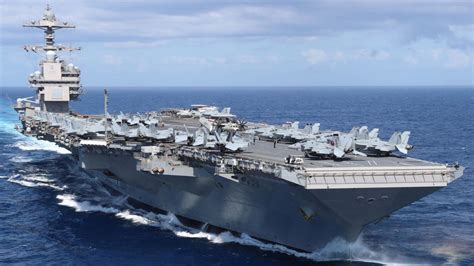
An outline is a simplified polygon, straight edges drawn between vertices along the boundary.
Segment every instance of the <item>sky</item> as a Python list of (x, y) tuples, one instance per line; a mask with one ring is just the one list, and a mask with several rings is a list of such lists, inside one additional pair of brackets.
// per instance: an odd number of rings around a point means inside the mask
[(82, 51), (60, 54), (61, 58), (71, 61), (82, 70), (82, 82), (84, 86), (314, 86), (474, 86), (474, 1), (470, 0), (381, 0), (281, 1), (171, 0), (158, 1), (146, 0), (127, 1), (119, 0), (70, 1), (52, 0), (0, 0), (0, 86), (27, 86), (27, 76), (36, 70), (42, 55), (25, 52), (22, 47), (27, 44), (42, 44), (44, 40), (41, 30), (21, 27), (24, 22), (41, 19), (46, 3), (50, 4), (58, 19), (76, 25), (77, 29), (63, 29), (56, 32), (56, 43), (81, 47)]

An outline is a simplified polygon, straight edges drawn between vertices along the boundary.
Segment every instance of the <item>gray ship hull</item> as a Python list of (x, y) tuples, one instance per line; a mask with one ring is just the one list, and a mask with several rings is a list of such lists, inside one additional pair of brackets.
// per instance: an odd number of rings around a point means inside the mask
[(193, 175), (155, 175), (135, 170), (137, 162), (131, 155), (117, 155), (89, 153), (82, 150), (78, 152), (81, 165), (108, 186), (138, 201), (159, 209), (184, 217), (229, 230), (247, 234), (253, 237), (285, 245), (293, 248), (310, 252), (323, 247), (333, 239), (340, 238), (351, 241), (356, 239), (365, 225), (385, 217), (394, 211), (440, 188), (439, 187), (417, 188), (400, 188), (307, 190), (283, 180), (250, 174), (245, 177), (246, 182), (239, 182), (211, 174), (202, 167), (193, 168)]

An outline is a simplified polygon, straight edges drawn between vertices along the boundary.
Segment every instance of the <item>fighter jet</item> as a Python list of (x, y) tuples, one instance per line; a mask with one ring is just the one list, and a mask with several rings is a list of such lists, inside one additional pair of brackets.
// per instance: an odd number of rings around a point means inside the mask
[(356, 140), (364, 140), (373, 139), (377, 138), (379, 133), (379, 129), (377, 128), (372, 129), (369, 133), (369, 131), (367, 126), (364, 126), (360, 127), (353, 127), (349, 134), (353, 136)]
[(193, 106), (192, 104), (190, 109), (186, 109), (180, 110), (176, 113), (179, 117), (188, 118), (195, 117), (208, 116), (214, 114), (219, 114), (218, 108), (215, 106), (210, 106), (202, 104), (194, 104)]
[(216, 145), (215, 145), (217, 141), (214, 135), (210, 135), (208, 131), (209, 130), (203, 129), (205, 128), (201, 128), (193, 134), (193, 139), (192, 146), (200, 146), (208, 148), (215, 148)]
[[(376, 134), (371, 131), (372, 134), (369, 134), (366, 139), (361, 139), (357, 138), (355, 142), (355, 146), (357, 150), (371, 156), (389, 156), (393, 152), (398, 150), (400, 153), (407, 154), (413, 147), (412, 145), (408, 144), (408, 142), (410, 135), (410, 131), (404, 131), (402, 134), (398, 131), (394, 132), (389, 141), (384, 141), (378, 138), (378, 134)], [(378, 128), (376, 132), (378, 133)]]
[(215, 132), (215, 136), (217, 141), (216, 145), (222, 150), (226, 149), (234, 152), (243, 150), (247, 147), (249, 146), (249, 142), (248, 142), (236, 135), (234, 131), (231, 131), (226, 134)]
[(317, 158), (322, 158), (320, 159), (329, 158), (343, 158), (346, 154), (351, 153), (355, 153), (355, 154), (364, 156), (366, 155), (355, 150), (354, 145), (354, 138), (347, 134), (343, 134), (335, 133), (329, 137), (323, 137), (309, 140), (291, 145), (288, 147), (295, 149), (299, 149), (304, 152), (306, 157)]
[(225, 118), (235, 118), (236, 116), (230, 113), (231, 108), (229, 107), (225, 107), (227, 108), (223, 108), (222, 111), (219, 112), (217, 109), (213, 109), (202, 112), (202, 116), (212, 119)]
[(278, 140), (278, 142), (289, 143), (294, 143), (306, 140), (317, 138), (320, 134), (319, 128), (321, 127), (319, 123), (312, 124), (308, 124), (302, 129), (299, 128), (299, 122), (295, 122), (291, 123), (289, 122), (280, 127), (276, 127), (272, 126), (246, 130), (246, 133), (257, 135), (260, 139), (265, 140)]
[(299, 128), (299, 122), (294, 122), (290, 124), (290, 127), (284, 127), (281, 129), (277, 129), (275, 133), (274, 132), (274, 137), (280, 141), (278, 142), (289, 143), (293, 143), (305, 140), (313, 139), (317, 136), (319, 132), (320, 124), (318, 123), (312, 124), (308, 124), (302, 129)]
[(112, 133), (118, 136), (120, 136), (130, 138), (135, 138), (139, 137), (139, 128), (137, 127), (129, 127), (129, 125), (125, 122), (121, 122), (120, 124), (114, 123), (112, 123), (111, 129)]
[(224, 130), (224, 126), (215, 125), (212, 121), (202, 116), (199, 120), (202, 126), (195, 134), (193, 146), (203, 146), (209, 148), (218, 149), (224, 152), (235, 152), (244, 150), (245, 148), (249, 146), (249, 142), (244, 140), (240, 136), (236, 135), (236, 131), (232, 130)]
[(138, 136), (143, 137), (151, 138), (156, 140), (168, 142), (175, 141), (176, 137), (176, 132), (173, 128), (169, 128), (165, 130), (159, 130), (157, 129), (156, 124), (152, 124), (148, 127), (143, 124), (140, 123), (138, 127)]
[(261, 127), (249, 129), (245, 131), (245, 133), (255, 135), (259, 137), (259, 139), (266, 140), (273, 140), (274, 136), (274, 134), (277, 130), (276, 127), (272, 126), (267, 126), (265, 127)]

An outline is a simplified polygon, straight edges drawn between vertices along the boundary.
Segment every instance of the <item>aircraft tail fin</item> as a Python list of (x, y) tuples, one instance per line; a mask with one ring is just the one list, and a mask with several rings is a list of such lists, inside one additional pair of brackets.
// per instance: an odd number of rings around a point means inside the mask
[(401, 144), (407, 145), (408, 143), (408, 142), (410, 135), (411, 132), (409, 131), (404, 131), (401, 135), (401, 140), (400, 138)]
[(377, 138), (379, 133), (379, 129), (377, 128), (372, 129), (369, 133), (368, 137), (370, 138), (368, 139), (373, 139)]
[(357, 137), (359, 139), (368, 139), (369, 137), (369, 133), (368, 128), (367, 126), (363, 126), (359, 129)]
[(399, 131), (395, 131), (391, 137), (388, 142), (391, 144), (392, 144), (396, 145), (401, 143), (401, 135)]
[(313, 124), (311, 132), (312, 134), (316, 134), (319, 133), (320, 127), (320, 123), (317, 123)]
[(353, 138), (349, 136), (345, 135), (346, 136), (341, 136), (339, 137), (339, 141), (337, 146), (344, 151), (348, 151), (352, 149), (353, 143)]
[(231, 108), (229, 107), (225, 107), (227, 108), (223, 108), (221, 112), (223, 114), (230, 114), (231, 110)]
[(359, 130), (359, 127), (355, 126), (357, 127), (353, 127), (350, 132), (349, 134), (350, 134), (355, 137), (357, 138)]
[(311, 125), (310, 124), (306, 124), (304, 128), (303, 127), (303, 132), (307, 134), (310, 134), (311, 132)]
[(152, 124), (149, 126), (149, 130), (151, 134), (155, 134), (157, 131), (156, 124), (152, 123), (154, 124)]
[(299, 121), (297, 121), (292, 123), (291, 124), (291, 128), (296, 129), (296, 130), (299, 129)]
[(141, 136), (145, 136), (149, 135), (147, 134), (149, 131), (149, 129), (144, 125), (140, 123), (139, 124), (138, 131)]
[(122, 123), (121, 126), (121, 130), (124, 132), (128, 132), (129, 131), (129, 127), (127, 123)]
[(199, 120), (200, 123), (210, 132), (214, 131), (213, 130), (213, 126), (211, 122), (207, 119), (203, 117), (202, 116)]

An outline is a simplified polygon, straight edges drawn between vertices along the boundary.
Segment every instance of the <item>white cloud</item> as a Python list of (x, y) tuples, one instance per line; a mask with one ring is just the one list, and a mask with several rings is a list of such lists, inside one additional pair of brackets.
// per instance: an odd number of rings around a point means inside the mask
[(346, 62), (350, 60), (354, 61), (361, 60), (367, 60), (380, 61), (387, 60), (391, 58), (391, 54), (389, 52), (382, 50), (371, 50), (363, 49), (344, 51), (327, 52), (323, 50), (317, 49), (310, 49), (302, 53), (302, 55), (309, 64), (319, 64), (325, 62), (330, 62), (334, 63), (339, 62)]
[(318, 49), (310, 49), (308, 50), (303, 52), (302, 54), (306, 61), (310, 64), (312, 64), (312, 65), (321, 63), (327, 60), (328, 58), (328, 56), (326, 52), (322, 50)]
[(127, 49), (131, 48), (135, 49), (136, 48), (154, 48), (159, 47), (167, 43), (163, 40), (159, 40), (161, 41), (152, 41), (148, 42), (138, 41), (126, 41), (106, 42), (104, 43), (104, 47), (107, 48), (127, 48)]
[(123, 59), (119, 56), (110, 54), (107, 54), (103, 56), (103, 62), (108, 65), (121, 65), (123, 63)]
[(431, 52), (431, 56), (434, 61), (438, 61), (440, 59), (441, 53), (444, 51), (441, 49), (432, 49)]
[(473, 67), (474, 58), (474, 54), (471, 52), (459, 49), (445, 48), (438, 48), (429, 50), (421, 49), (412, 50), (410, 54), (408, 54), (403, 57), (403, 62), (413, 65), (424, 63), (423, 65), (427, 65), (448, 68), (460, 68)]
[(208, 58), (195, 56), (172, 56), (167, 58), (166, 58), (162, 61), (166, 64), (188, 65), (197, 65), (208, 66), (212, 64), (212, 63)]
[(281, 58), (277, 56), (273, 55), (262, 55), (256, 54), (258, 55), (252, 54), (241, 54), (243, 55), (239, 55), (235, 58), (232, 61), (238, 64), (267, 64), (276, 63), (281, 61)]
[(390, 58), (391, 56), (389, 52), (385, 51), (381, 50), (383, 51), (378, 51), (374, 56), (373, 54), (373, 58), (376, 60), (386, 60)]
[(472, 66), (472, 58), (465, 52), (461, 50), (455, 49), (449, 49), (446, 51), (447, 63), (446, 61), (446, 66), (450, 68), (461, 68), (466, 67), (470, 65)]
[[(472, 17), (473, 9), (472, 0), (448, 1), (429, 0), (424, 1), (400, 0), (375, 1), (371, 0), (331, 1), (300, 1), (296, 3), (281, 1), (270, 2), (264, 1), (225, 1), (205, 0), (197, 2), (193, 1), (153, 1), (149, 0), (131, 1), (81, 1), (67, 2), (63, 0), (49, 0), (58, 18), (78, 25), (75, 35), (81, 40), (104, 42), (130, 42), (123, 47), (138, 45), (142, 42), (154, 42), (160, 39), (176, 38), (277, 36), (282, 37), (298, 37), (308, 41), (319, 40), (325, 36), (341, 35), (348, 32), (359, 33), (373, 30), (398, 35), (403, 39), (414, 41), (421, 37), (433, 39), (460, 38), (464, 40), (470, 38), (472, 46)], [(18, 44), (27, 41), (25, 34), (18, 34), (18, 28), (23, 22), (40, 17), (44, 6), (44, 1), (26, 0), (15, 0), (8, 4), (0, 1), (0, 28), (3, 36), (2, 43)]]
[(382, 50), (374, 50), (360, 49), (354, 52), (352, 57), (355, 59), (366, 60), (375, 60), (380, 61), (389, 59), (391, 56), (389, 52)]
[(223, 65), (227, 63), (228, 63), (228, 59), (225, 57), (217, 57), (213, 59), (213, 63), (214, 62), (217, 64)]
[(472, 42), (474, 42), (474, 24), (470, 24), (468, 25), (449, 25), (449, 30), (457, 37), (462, 39), (466, 39)]
[(238, 63), (243, 64), (257, 64), (262, 63), (262, 59), (257, 56), (253, 55), (249, 55), (245, 54), (246, 55), (242, 55), (238, 56), (237, 61)]
[(419, 63), (419, 59), (414, 55), (407, 55), (403, 57), (403, 61), (409, 64), (414, 65), (418, 64)]
[(339, 61), (346, 61), (347, 59), (346, 55), (345, 53), (341, 51), (337, 51), (336, 53), (335, 51), (333, 58), (334, 56), (334, 60)]
[(210, 57), (202, 56), (171, 56), (163, 59), (161, 62), (165, 64), (184, 65), (216, 66), (217, 65), (245, 65), (266, 64), (270, 64), (280, 62), (280, 57), (271, 55), (240, 54), (242, 55), (236, 55), (232, 57), (218, 56), (208, 56)]

